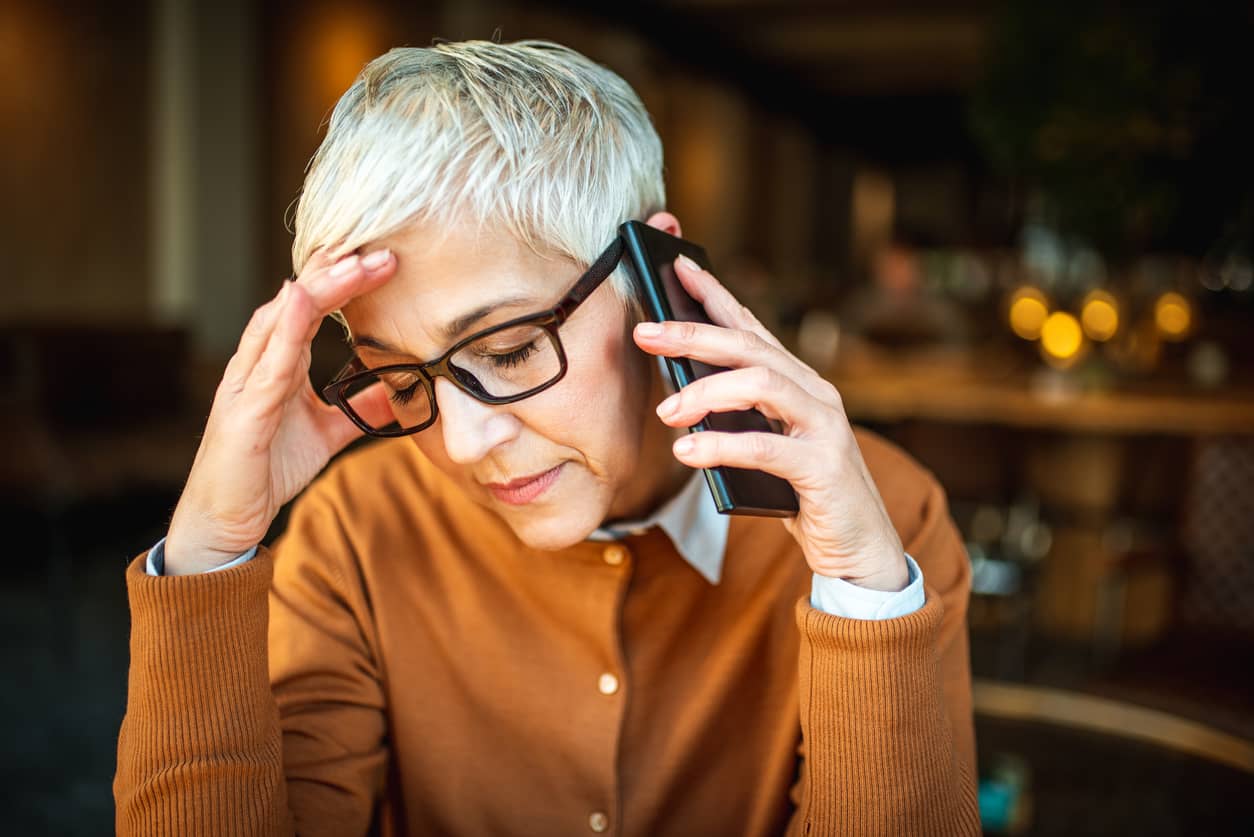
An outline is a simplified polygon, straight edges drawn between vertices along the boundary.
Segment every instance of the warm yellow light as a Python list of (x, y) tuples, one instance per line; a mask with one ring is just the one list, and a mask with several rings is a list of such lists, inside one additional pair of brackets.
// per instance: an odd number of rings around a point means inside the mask
[(1192, 326), (1192, 308), (1187, 299), (1177, 292), (1166, 292), (1156, 302), (1154, 312), (1155, 324), (1159, 333), (1164, 339), (1176, 341), (1184, 339), (1190, 331)]
[(340, 7), (328, 6), (310, 18), (311, 33), (304, 41), (304, 50), (320, 102), (333, 104), (352, 83), (365, 64), (380, 53), (387, 44), (388, 36), (386, 27), (369, 5), (346, 5)]
[(1085, 335), (1094, 341), (1103, 342), (1114, 336), (1119, 326), (1119, 314), (1117, 301), (1108, 292), (1094, 289), (1086, 298), (1081, 309), (1081, 323)]
[(1079, 322), (1071, 313), (1060, 311), (1049, 315), (1040, 331), (1041, 349), (1046, 359), (1056, 365), (1068, 365), (1077, 358), (1084, 343), (1084, 336)]
[(1049, 315), (1048, 303), (1044, 295), (1037, 288), (1023, 287), (1015, 291), (1011, 298), (1009, 310), (1009, 322), (1015, 334), (1025, 340), (1035, 340), (1040, 337), (1042, 328)]

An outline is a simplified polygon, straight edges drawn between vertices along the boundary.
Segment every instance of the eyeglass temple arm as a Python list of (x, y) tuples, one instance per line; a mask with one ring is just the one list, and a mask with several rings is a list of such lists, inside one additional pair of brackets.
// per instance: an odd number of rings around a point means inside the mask
[(616, 236), (614, 240), (589, 268), (584, 275), (557, 306), (557, 314), (559, 321), (564, 321), (566, 317), (594, 291), (614, 270), (622, 256), (625, 249), (625, 244), (621, 236)]

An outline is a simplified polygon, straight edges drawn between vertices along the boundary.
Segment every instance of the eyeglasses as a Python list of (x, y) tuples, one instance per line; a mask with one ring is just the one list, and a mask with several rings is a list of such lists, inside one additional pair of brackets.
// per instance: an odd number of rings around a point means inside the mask
[[(416, 433), (430, 426), (439, 417), (434, 387), (435, 377), (444, 377), (460, 389), (483, 403), (498, 405), (512, 403), (539, 393), (559, 382), (567, 371), (567, 361), (557, 330), (614, 270), (625, 251), (622, 237), (617, 237), (555, 306), (543, 312), (514, 319), (470, 335), (458, 342), (440, 357), (424, 363), (397, 364), (368, 369), (356, 356), (322, 390), (323, 398), (339, 407), (357, 427), (372, 436), (395, 437)], [(383, 426), (372, 424), (353, 408), (353, 398), (375, 384), (381, 384), (387, 394), (394, 420)]]

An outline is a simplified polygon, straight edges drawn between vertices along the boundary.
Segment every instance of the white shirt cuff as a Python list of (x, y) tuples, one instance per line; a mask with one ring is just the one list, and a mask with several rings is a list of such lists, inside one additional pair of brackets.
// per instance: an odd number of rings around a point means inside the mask
[(925, 601), (922, 572), (908, 552), (905, 556), (908, 568), (908, 584), (902, 591), (881, 591), (864, 588), (841, 579), (815, 574), (812, 583), (811, 606), (828, 614), (857, 619), (872, 620), (888, 619), (907, 615), (920, 609)]
[[(164, 568), (164, 547), (166, 538), (163, 537), (148, 553), (146, 561), (146, 571), (149, 576), (162, 576)], [(258, 550), (255, 546), (245, 553), (226, 563), (208, 570), (205, 572), (212, 572), (231, 568), (242, 564), (253, 558)]]

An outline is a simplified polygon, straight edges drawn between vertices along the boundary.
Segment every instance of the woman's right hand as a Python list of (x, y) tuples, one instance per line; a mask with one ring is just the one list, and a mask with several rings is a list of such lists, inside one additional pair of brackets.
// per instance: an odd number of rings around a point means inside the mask
[[(295, 281), (286, 282), (276, 297), (255, 311), (218, 386), (204, 433), (187, 482), (174, 513), (165, 546), (165, 575), (200, 573), (226, 563), (260, 543), (281, 507), (311, 482), (333, 456), (362, 433), (339, 409), (322, 401), (309, 381), (310, 347), (322, 318), (351, 300), (384, 284), (396, 271), (396, 259), (389, 250), (376, 250), (363, 256), (350, 254), (332, 262), (324, 251), (316, 251)], [(386, 422), (391, 414), (386, 395), (377, 385), (353, 398), (354, 409), (367, 420)]]

